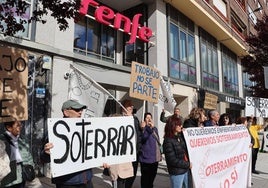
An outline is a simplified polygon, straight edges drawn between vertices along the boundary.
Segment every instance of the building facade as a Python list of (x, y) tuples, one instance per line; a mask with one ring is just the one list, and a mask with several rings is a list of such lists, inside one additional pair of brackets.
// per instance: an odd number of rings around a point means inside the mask
[[(25, 134), (30, 135), (29, 139), (35, 158), (36, 164), (40, 166), (38, 159), (42, 141), (46, 133), (46, 122), (48, 117), (62, 117), (61, 105), (68, 97), (69, 84), (68, 74), (71, 64), (87, 74), (106, 89), (119, 101), (129, 97), (128, 93), (130, 84), (131, 62), (134, 61), (157, 68), (161, 73), (165, 80), (170, 79), (175, 100), (180, 107), (182, 116), (186, 117), (194, 106), (205, 107), (209, 96), (217, 100), (213, 104), (220, 113), (230, 113), (235, 118), (244, 114), (245, 103), (244, 99), (247, 94), (247, 88), (252, 85), (245, 73), (239, 59), (248, 54), (245, 39), (247, 35), (255, 34), (253, 27), (257, 20), (263, 16), (267, 9), (267, 0), (131, 0), (127, 1), (115, 0), (95, 0), (98, 6), (89, 5), (86, 14), (77, 21), (69, 20), (69, 28), (64, 32), (59, 30), (56, 21), (48, 15), (46, 24), (39, 23), (26, 26), (27, 30), (18, 34), (21, 38), (1, 36), (0, 43), (2, 47), (8, 46), (29, 51), (28, 100), (28, 119)], [(132, 98), (137, 116), (141, 121), (144, 110), (151, 112), (158, 127), (161, 139), (163, 135), (164, 124), (158, 120), (163, 109), (159, 105)], [(109, 97), (104, 112), (105, 117), (121, 110), (113, 99)], [(101, 6), (114, 16), (108, 17), (102, 15), (98, 18), (96, 12)], [(147, 31), (152, 31), (152, 36), (146, 42), (146, 33), (142, 33), (142, 26)], [(33, 0), (26, 0), (30, 5), (28, 10), (29, 16), (35, 5)], [(129, 25), (124, 23), (130, 20), (133, 29), (135, 20), (138, 21), (138, 28), (131, 30)], [(114, 21), (120, 17), (121, 22)], [(134, 34), (139, 37), (132, 38)]]

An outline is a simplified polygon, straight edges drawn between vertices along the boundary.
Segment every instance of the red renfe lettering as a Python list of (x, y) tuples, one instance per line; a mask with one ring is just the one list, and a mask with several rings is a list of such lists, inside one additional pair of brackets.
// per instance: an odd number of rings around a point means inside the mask
[(145, 42), (149, 42), (149, 40), (152, 35), (152, 30), (149, 28), (144, 26), (140, 27), (139, 22), (139, 20), (142, 15), (143, 14), (138, 14), (134, 15), (132, 21), (127, 17), (119, 13), (115, 14), (113, 10), (108, 7), (104, 6), (99, 6), (98, 8), (99, 3), (93, 0), (82, 0), (81, 3), (81, 7), (79, 11), (81, 15), (86, 15), (88, 10), (88, 7), (91, 6), (95, 8), (96, 8), (95, 13), (95, 17), (97, 21), (103, 24), (108, 25), (112, 25), (113, 23), (113, 27), (118, 30), (121, 29), (120, 26), (123, 25), (124, 29), (122, 30), (126, 33), (130, 35), (130, 40), (126, 43), (130, 44), (134, 43), (136, 41), (136, 37), (138, 36), (140, 40), (144, 41)]

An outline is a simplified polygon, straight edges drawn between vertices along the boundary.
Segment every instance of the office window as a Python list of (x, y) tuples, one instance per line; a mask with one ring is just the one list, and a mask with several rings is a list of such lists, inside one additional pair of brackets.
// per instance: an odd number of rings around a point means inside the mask
[[(128, 44), (125, 42), (129, 41), (130, 37), (129, 35), (124, 33), (123, 45), (124, 47), (124, 60), (123, 64), (127, 66), (131, 66), (131, 62), (134, 61), (135, 61), (142, 64), (146, 64), (146, 54), (147, 56), (146, 50), (147, 52), (146, 47), (148, 50), (148, 44), (141, 40), (137, 38), (134, 44)], [(139, 13), (142, 14), (142, 17), (140, 17), (139, 24), (142, 26), (146, 26), (147, 18), (147, 6), (143, 5), (137, 5), (139, 6), (134, 7), (123, 12), (123, 14), (130, 18), (133, 18), (134, 15)]]
[(216, 39), (209, 34), (204, 30), (200, 28), (200, 43), (201, 57), (200, 62), (201, 60), (202, 78), (202, 87), (207, 88), (215, 90), (219, 90), (219, 79), (217, 52), (217, 43)]
[(104, 60), (110, 62), (115, 63), (115, 30), (112, 28), (105, 25), (101, 24), (90, 18), (86, 17), (85, 17), (75, 24), (74, 43), (74, 52), (88, 56), (93, 57)]
[(250, 81), (250, 75), (248, 73), (244, 72), (243, 73), (243, 89), (244, 97), (248, 96), (252, 96), (252, 92), (251, 87), (254, 86), (254, 82)]
[(222, 45), (221, 48), (222, 63), (223, 79), (223, 91), (226, 93), (236, 96), (238, 96), (239, 92), (238, 85), (238, 71), (236, 59), (236, 55), (227, 48), (226, 47)]
[(191, 83), (196, 83), (196, 73), (195, 52), (195, 42), (193, 32), (194, 34), (194, 23), (181, 13), (173, 8), (169, 7), (169, 62), (169, 76), (173, 78)]

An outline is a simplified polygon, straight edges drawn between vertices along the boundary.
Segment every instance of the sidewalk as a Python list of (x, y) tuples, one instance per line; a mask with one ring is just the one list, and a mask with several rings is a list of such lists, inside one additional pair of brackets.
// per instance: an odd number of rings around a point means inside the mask
[[(256, 168), (260, 173), (261, 174), (252, 174), (252, 181), (253, 183), (252, 188), (263, 188), (267, 187), (268, 183), (268, 153), (263, 153), (259, 152), (257, 161)], [(161, 163), (159, 166), (158, 173), (155, 180), (154, 184), (154, 188), (169, 188), (170, 186), (169, 177), (165, 167), (166, 166)], [(102, 175), (102, 169), (98, 168), (94, 168), (93, 170), (94, 174), (93, 180), (94, 188), (110, 188), (112, 187), (110, 181), (108, 177)], [(51, 178), (42, 177), (40, 179), (45, 188), (55, 188), (55, 185), (51, 184), (50, 179)], [(138, 170), (137, 176), (135, 181), (134, 184), (133, 188), (140, 188), (140, 171)]]

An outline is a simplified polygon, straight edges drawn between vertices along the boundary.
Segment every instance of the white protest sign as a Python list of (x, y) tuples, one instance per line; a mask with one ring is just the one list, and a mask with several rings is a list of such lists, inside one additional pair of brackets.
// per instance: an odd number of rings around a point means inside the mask
[(173, 96), (170, 85), (170, 81), (169, 80), (165, 81), (161, 75), (160, 79), (160, 83), (161, 89), (159, 93), (159, 101), (158, 106), (161, 106), (161, 109), (164, 109), (171, 113), (173, 113), (176, 105), (177, 104)]
[(246, 97), (246, 102), (245, 116), (251, 116), (267, 118), (268, 116), (268, 99), (266, 98), (248, 97)]
[(207, 188), (216, 187), (220, 188), (243, 187), (251, 186), (251, 174), (250, 165), (251, 157), (250, 138), (247, 128), (243, 125), (239, 125), (235, 126), (206, 127), (200, 128), (188, 128), (183, 132), (186, 140), (190, 160), (192, 163), (192, 174), (195, 187)]
[(134, 123), (133, 117), (127, 116), (122, 117), (87, 118), (84, 119), (80, 118), (54, 118), (48, 119), (48, 130), (49, 142), (53, 143), (54, 146), (51, 150), (51, 172), (53, 177), (56, 177), (76, 172), (90, 168), (101, 166), (105, 163), (111, 164), (115, 164), (134, 161), (136, 160), (136, 143)]
[(268, 131), (264, 131), (263, 134), (263, 139), (264, 145), (263, 146), (263, 150), (267, 152), (268, 150)]

